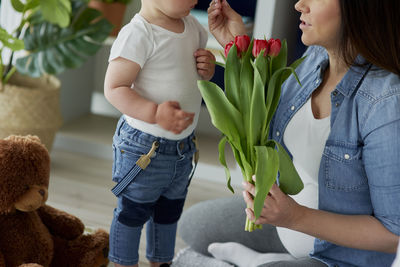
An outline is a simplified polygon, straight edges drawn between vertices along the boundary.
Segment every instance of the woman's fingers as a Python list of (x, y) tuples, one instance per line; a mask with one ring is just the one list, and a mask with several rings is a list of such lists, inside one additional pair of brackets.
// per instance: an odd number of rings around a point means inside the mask
[(254, 200), (253, 201), (253, 197), (248, 191), (244, 191), (242, 192), (243, 196), (244, 199), (247, 204), (253, 206)]
[(244, 181), (243, 180), (242, 185), (245, 191), (249, 192), (250, 194), (254, 196), (255, 194), (255, 186), (252, 184), (246, 181)]
[(249, 220), (252, 221), (256, 218), (255, 217), (253, 210), (249, 208), (247, 208), (246, 207), (245, 212)]

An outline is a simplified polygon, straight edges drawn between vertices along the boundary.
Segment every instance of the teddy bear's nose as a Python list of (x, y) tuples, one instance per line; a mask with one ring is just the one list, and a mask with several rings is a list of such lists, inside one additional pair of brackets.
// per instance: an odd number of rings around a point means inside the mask
[(40, 195), (44, 196), (45, 195), (45, 191), (42, 189), (40, 189), (39, 192)]

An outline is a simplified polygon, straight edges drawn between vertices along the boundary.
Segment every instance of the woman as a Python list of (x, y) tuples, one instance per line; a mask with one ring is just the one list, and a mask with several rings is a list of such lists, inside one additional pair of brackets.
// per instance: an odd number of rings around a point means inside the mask
[[(299, 0), (294, 7), (301, 13), (300, 17), (303, 43), (309, 47), (304, 62), (296, 69), (302, 84), (301, 88), (292, 76), (283, 84), (281, 100), (272, 123), (270, 137), (283, 144), (293, 157), (293, 161), (302, 179), (310, 181), (307, 193), (300, 196), (286, 196), (275, 184), (267, 197), (260, 218), (255, 221), (266, 229), (251, 236), (239, 233), (241, 225), (229, 218), (229, 225), (238, 225), (228, 230), (215, 211), (236, 212), (237, 201), (222, 200), (198, 205), (184, 215), (181, 222), (181, 237), (196, 250), (204, 253), (205, 245), (215, 242), (235, 241), (260, 252), (288, 253), (292, 255), (273, 254), (263, 265), (259, 262), (246, 266), (342, 266), (390, 266), (394, 259), (400, 233), (400, 137), (400, 20), (400, 4), (398, 0)], [(209, 24), (211, 32), (223, 46), (236, 36), (245, 33), (241, 17), (230, 8), (226, 0), (213, 1), (209, 9)], [(213, 244), (209, 248), (217, 257), (243, 266), (247, 265), (236, 258), (246, 249), (228, 242), (228, 244)], [(244, 183), (244, 200), (251, 208), (254, 188), (250, 183)], [(313, 246), (295, 256), (297, 248), (307, 247), (306, 236), (316, 237)], [(188, 231), (190, 220), (197, 220), (197, 225), (203, 225), (198, 232)], [(252, 221), (255, 215), (250, 207), (245, 209), (247, 215)], [(299, 231), (307, 235), (291, 242)], [(253, 251), (248, 250), (252, 260), (258, 257)], [(312, 180), (316, 184), (316, 190), (312, 190)], [(286, 232), (279, 229), (291, 229)]]

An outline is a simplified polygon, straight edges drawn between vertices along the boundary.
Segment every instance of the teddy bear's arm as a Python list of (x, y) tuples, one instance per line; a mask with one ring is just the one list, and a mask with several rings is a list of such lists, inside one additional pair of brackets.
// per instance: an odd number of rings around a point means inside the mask
[(84, 230), (84, 225), (79, 218), (76, 217), (63, 211), (59, 210), (47, 205), (44, 205), (38, 209), (38, 213), (42, 220), (49, 230), (51, 234), (66, 239), (71, 240), (76, 238), (82, 234)]

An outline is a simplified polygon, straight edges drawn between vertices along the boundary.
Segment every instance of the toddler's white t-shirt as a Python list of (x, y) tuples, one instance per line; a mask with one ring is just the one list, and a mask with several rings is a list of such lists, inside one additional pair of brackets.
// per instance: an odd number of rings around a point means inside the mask
[(175, 134), (162, 128), (157, 124), (152, 124), (124, 115), (129, 125), (144, 132), (157, 136), (167, 138), (173, 140), (178, 140), (189, 136), (194, 130), (197, 124), (201, 103), (201, 96), (197, 85), (197, 81), (200, 77), (197, 72), (196, 63), (194, 52), (200, 48), (204, 48), (207, 42), (208, 35), (206, 31), (194, 17), (189, 15), (183, 19), (185, 28), (183, 33), (175, 33), (153, 24), (148, 23), (141, 15), (136, 14), (130, 22), (121, 29), (111, 49), (109, 61), (114, 59), (120, 57), (130, 60), (140, 65), (141, 69), (132, 87), (135, 91), (145, 98), (159, 104), (166, 101), (175, 101), (179, 102), (181, 109), (188, 112), (195, 112), (195, 117), (193, 123), (180, 134)]

